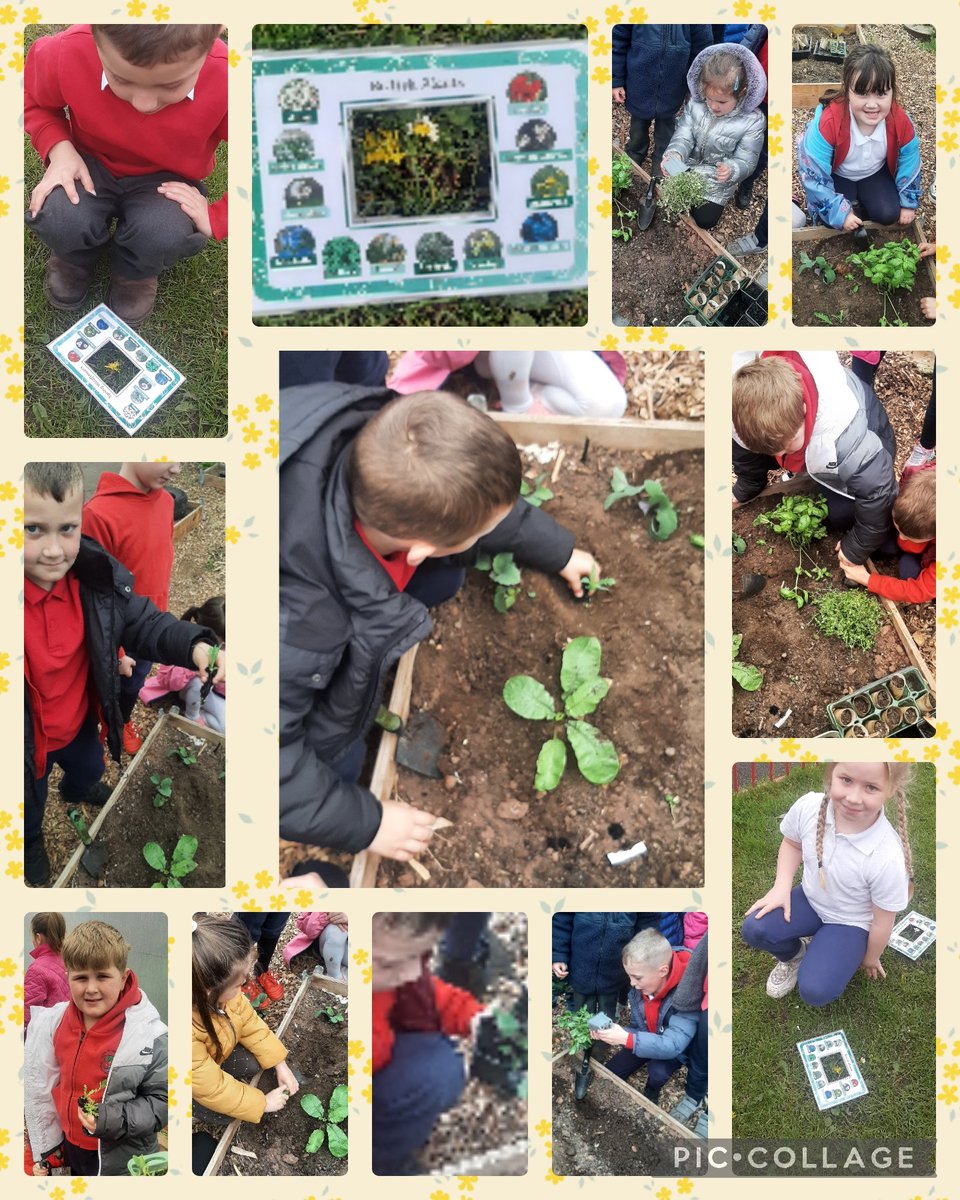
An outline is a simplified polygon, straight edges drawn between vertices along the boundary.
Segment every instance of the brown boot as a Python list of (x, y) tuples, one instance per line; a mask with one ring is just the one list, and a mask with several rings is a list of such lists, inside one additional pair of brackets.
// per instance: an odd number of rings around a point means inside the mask
[(158, 281), (156, 276), (135, 280), (113, 275), (107, 301), (108, 306), (126, 323), (135, 328), (154, 312)]
[(44, 277), (44, 292), (48, 302), (52, 308), (63, 311), (78, 309), (85, 300), (93, 275), (93, 268), (74, 266), (51, 253), (46, 265)]

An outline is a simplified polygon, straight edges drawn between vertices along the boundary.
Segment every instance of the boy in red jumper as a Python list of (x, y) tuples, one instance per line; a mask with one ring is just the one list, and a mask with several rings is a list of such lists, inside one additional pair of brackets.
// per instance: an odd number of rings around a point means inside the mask
[[(222, 25), (165, 25), (156, 27), (129, 25), (78, 25), (35, 42), (26, 57), (24, 127), (47, 169), (31, 196), (26, 221), (52, 251), (45, 273), (44, 290), (51, 307), (67, 311), (83, 305), (100, 250), (110, 241), (112, 276), (107, 303), (126, 323), (136, 327), (154, 311), (158, 273), (201, 251), (211, 236), (221, 241), (227, 234), (227, 196), (209, 206), (202, 179), (212, 172), (216, 147), (227, 138), (227, 49), (219, 37)], [(118, 219), (111, 241), (111, 221)]]
[[(100, 477), (96, 491), (83, 508), (83, 529), (133, 574), (135, 589), (164, 612), (168, 611), (170, 580), (174, 557), (173, 533), (174, 499), (165, 489), (180, 473), (180, 464), (173, 462), (129, 462), (121, 464), (120, 473), (104, 472)], [(139, 692), (151, 670), (152, 663), (143, 657), (136, 661), (125, 654), (121, 659), (120, 709), (123, 720), (123, 748), (129, 754), (134, 755), (143, 743), (131, 717)]]
[(34, 1008), (24, 1062), (24, 1097), (27, 1132), (34, 1163), (32, 1175), (48, 1175), (48, 1163), (63, 1158), (71, 1175), (125, 1175), (127, 1162), (131, 1156), (157, 1153), (157, 1132), (167, 1124), (168, 1074), (167, 1029), (126, 963), (130, 946), (116, 929), (98, 920), (79, 924), (64, 940), (63, 953), (71, 999), (48, 1008)]
[(936, 496), (935, 463), (931, 461), (926, 467), (905, 471), (897, 498), (892, 507), (891, 518), (897, 532), (897, 541), (900, 552), (898, 570), (899, 578), (869, 572), (865, 566), (851, 563), (841, 555), (840, 564), (847, 579), (866, 587), (871, 593), (898, 603), (914, 603), (933, 602), (936, 597)]
[(373, 922), (372, 954), (373, 990), (373, 1171), (379, 1175), (424, 1173), (414, 1154), (427, 1143), (438, 1117), (456, 1104), (466, 1084), (467, 1063), (452, 1038), (473, 1041), (476, 1021), (484, 1007), (467, 992), (443, 982), (429, 971), (428, 963), (451, 917), (443, 913), (376, 913)]

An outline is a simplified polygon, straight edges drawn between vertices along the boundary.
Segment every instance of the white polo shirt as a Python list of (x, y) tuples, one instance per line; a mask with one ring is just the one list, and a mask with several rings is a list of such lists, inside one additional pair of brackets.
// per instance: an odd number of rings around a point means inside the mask
[(886, 121), (881, 121), (869, 135), (862, 133), (855, 119), (851, 115), (850, 124), (850, 144), (846, 158), (836, 171), (839, 176), (856, 181), (869, 177), (879, 171), (886, 161), (887, 151), (887, 142)]
[(899, 837), (883, 811), (869, 828), (857, 834), (837, 834), (832, 802), (827, 805), (823, 845), (823, 863), (827, 888), (820, 887), (816, 847), (816, 829), (823, 793), (807, 793), (799, 798), (782, 819), (780, 829), (783, 836), (801, 844), (803, 855), (802, 885), (805, 896), (824, 923), (854, 926), (869, 930), (873, 920), (873, 905), (895, 913), (904, 909), (908, 901), (908, 881), (903, 850)]

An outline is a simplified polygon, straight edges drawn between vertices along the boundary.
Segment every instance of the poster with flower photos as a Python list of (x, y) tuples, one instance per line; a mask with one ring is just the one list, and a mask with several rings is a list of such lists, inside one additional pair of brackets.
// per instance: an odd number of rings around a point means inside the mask
[(587, 62), (584, 42), (552, 41), (520, 44), (258, 54), (253, 63), (253, 229), (254, 311), (261, 313), (406, 300), (438, 295), (532, 292), (585, 286), (587, 270)]

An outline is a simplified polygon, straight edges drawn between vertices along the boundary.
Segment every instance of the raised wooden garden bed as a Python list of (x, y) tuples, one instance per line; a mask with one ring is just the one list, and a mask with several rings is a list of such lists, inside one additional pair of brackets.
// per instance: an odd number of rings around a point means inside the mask
[[(603, 575), (617, 578), (617, 587), (582, 604), (574, 602), (562, 580), (524, 572), (520, 597), (507, 614), (494, 610), (492, 583), (472, 569), (458, 598), (434, 611), (435, 634), (425, 643), (402, 658), (388, 707), (406, 720), (410, 710), (432, 714), (447, 738), (437, 780), (396, 769), (396, 735), (382, 734), (371, 787), (380, 800), (399, 797), (449, 821), (417, 866), (385, 861), (379, 873), (380, 886), (532, 886), (695, 885), (702, 876), (702, 607), (703, 552), (688, 539), (703, 532), (702, 425), (690, 422), (579, 421), (498, 416), (519, 443), (562, 444), (552, 461), (524, 468), (527, 475), (545, 474), (556, 497), (544, 509), (577, 533), (577, 544), (595, 552)], [(501, 690), (508, 676), (526, 672), (556, 692), (561, 652), (568, 639), (580, 636), (598, 637), (603, 651), (602, 673), (615, 681), (593, 720), (622, 756), (620, 776), (600, 788), (581, 778), (570, 754), (565, 776), (556, 790), (539, 797), (533, 787), (537, 750), (550, 728), (516, 718), (503, 704)], [(615, 465), (635, 483), (658, 478), (679, 512), (680, 526), (667, 541), (653, 541), (635, 501), (622, 501), (605, 513), (602, 506)], [(353, 862), (352, 886), (377, 885), (377, 856), (362, 852)], [(645, 840), (649, 855), (625, 868), (610, 866), (605, 853)], [(664, 794), (682, 798), (675, 812), (667, 811)]]
[[(197, 869), (181, 878), (182, 887), (223, 887), (225, 879), (225, 737), (178, 714), (162, 713), (118, 782), (108, 800), (89, 827), (89, 837), (107, 850), (100, 878), (91, 879), (80, 864), (86, 847), (79, 844), (53, 886), (87, 887), (98, 884), (114, 887), (150, 887), (162, 877), (143, 859), (143, 844), (155, 841), (163, 850), (169, 865), (180, 836), (191, 835), (199, 840), (196, 855)], [(152, 803), (158, 787), (149, 780), (152, 774), (171, 779), (172, 795), (161, 808)], [(172, 752), (180, 745), (196, 756), (196, 763), (186, 766)]]
[[(277, 1038), (290, 1050), (290, 1063), (306, 1076), (299, 1091), (279, 1114), (264, 1114), (260, 1124), (236, 1120), (226, 1127), (204, 1172), (204, 1176), (231, 1174), (244, 1176), (297, 1175), (339, 1175), (346, 1172), (348, 1159), (333, 1159), (325, 1145), (314, 1155), (304, 1155), (303, 1147), (309, 1134), (318, 1124), (300, 1108), (300, 1096), (310, 1093), (318, 1094), (326, 1109), (333, 1087), (347, 1081), (347, 1021), (335, 1025), (315, 1016), (310, 1007), (323, 1005), (322, 993), (344, 997), (348, 996), (347, 983), (323, 976), (318, 979), (308, 975), (299, 988), (276, 1031)], [(248, 1082), (267, 1093), (277, 1086), (274, 1070), (257, 1072)]]
[[(842, 72), (842, 64), (817, 59), (812, 56), (796, 59), (793, 64), (792, 107), (796, 109), (811, 109), (816, 107), (822, 94), (829, 89), (841, 90), (840, 76)], [(846, 42), (848, 49), (857, 44), (864, 44), (866, 40), (860, 24), (837, 26), (822, 26), (800, 25), (794, 27), (794, 35), (801, 31), (809, 35), (815, 45), (820, 37), (826, 35), (842, 38)]]
[(185, 516), (173, 524), (173, 538), (175, 544), (200, 524), (202, 517), (202, 504), (196, 503), (191, 505)]

